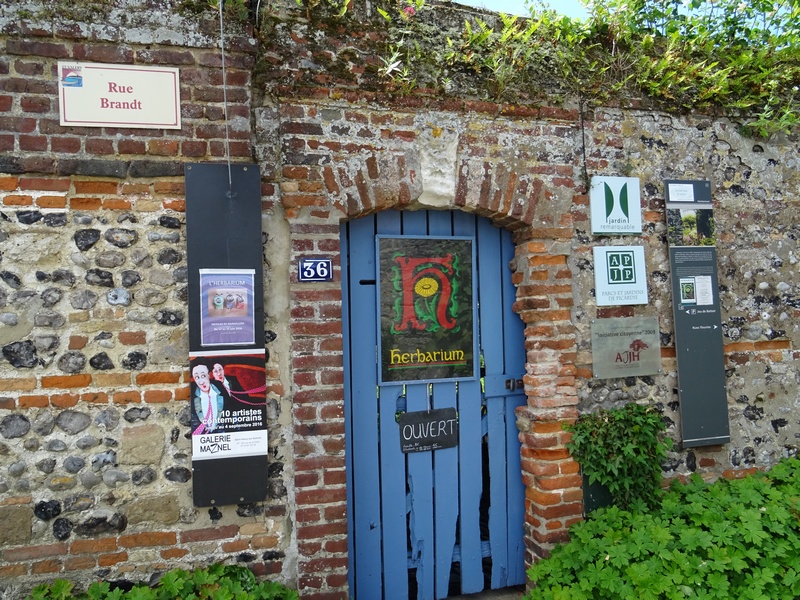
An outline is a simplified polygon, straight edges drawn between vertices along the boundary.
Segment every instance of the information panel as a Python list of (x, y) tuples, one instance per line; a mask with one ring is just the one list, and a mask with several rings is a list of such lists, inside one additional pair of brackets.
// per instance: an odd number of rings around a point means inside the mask
[(710, 181), (666, 181), (668, 234), (672, 284), (676, 355), (678, 371), (682, 440), (684, 447), (715, 445), (730, 442), (730, 436), (725, 375), (715, 240), (715, 227), (712, 209)]
[(194, 505), (199, 506), (222, 505), (266, 500), (268, 487), (266, 396), (266, 377), (263, 320), (263, 291), (260, 178), (257, 165), (202, 164), (190, 164), (185, 166), (186, 198), (190, 370), (191, 374), (191, 426)]

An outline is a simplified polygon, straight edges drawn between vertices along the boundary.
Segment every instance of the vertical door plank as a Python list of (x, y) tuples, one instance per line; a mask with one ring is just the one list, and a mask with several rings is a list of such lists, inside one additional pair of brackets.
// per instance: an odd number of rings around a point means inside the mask
[[(432, 452), (416, 452), (407, 455), (410, 508), (409, 522), (411, 543), (411, 561), (417, 570), (416, 575), (419, 600), (428, 600), (434, 597), (434, 528)], [(428, 410), (427, 384), (407, 385), (408, 412)]]
[[(433, 453), (434, 474), (435, 564), (435, 591), (437, 600), (448, 596), (451, 569), (456, 541), (456, 529), (458, 518), (459, 479), (458, 474), (458, 447), (439, 450)], [(457, 409), (456, 383), (435, 383), (433, 389), (434, 409), (448, 408)], [(428, 215), (428, 231), (431, 236), (453, 236), (451, 212), (431, 211)]]
[[(432, 452), (407, 454), (408, 482), (410, 497), (410, 513), (409, 518), (412, 561), (417, 567), (418, 600), (427, 600), (434, 597), (434, 550), (433, 477)], [(403, 234), (411, 236), (425, 236), (428, 230), (427, 211), (402, 212)], [(428, 385), (424, 383), (407, 385), (408, 412), (423, 411), (429, 409), (428, 394)]]
[[(503, 339), (503, 320), (502, 269), (497, 266), (501, 256), (500, 230), (485, 220), (479, 220), (478, 225), (480, 276), (479, 274), (481, 339), (487, 376), (506, 373)], [(487, 413), (490, 489), (489, 527), (492, 562), (491, 588), (504, 587), (507, 581), (508, 567), (507, 518), (506, 493), (507, 484), (505, 403), (503, 398), (487, 397)]]
[[(526, 404), (527, 400), (523, 389), (518, 388), (515, 395), (506, 400), (507, 501), (508, 513), (508, 585), (517, 585), (525, 583), (526, 577), (524, 564), (525, 556), (524, 531), (525, 499), (525, 490), (522, 482), (519, 432), (516, 426), (516, 408)], [(502, 269), (504, 349), (506, 360), (506, 371), (511, 377), (522, 378), (525, 372), (526, 355), (524, 343), (524, 322), (513, 310), (513, 304), (516, 298), (516, 287), (513, 283), (511, 269), (506, 267)], [(515, 249), (510, 232), (503, 230), (501, 234), (501, 265), (508, 265), (515, 255)]]
[(380, 399), (381, 473), (380, 477), (382, 497), (384, 581), (384, 598), (408, 598), (408, 575), (409, 559), (407, 543), (407, 523), (406, 470), (405, 457), (400, 451), (400, 440), (398, 426), (395, 420), (398, 399), (402, 393), (402, 386), (381, 386)]
[[(398, 401), (402, 393), (402, 385), (385, 385), (380, 388), (380, 460), (381, 469), (380, 478), (382, 513), (384, 578), (384, 598), (408, 598), (408, 558), (407, 535), (406, 473), (405, 457), (400, 451), (399, 431), (395, 418)], [(396, 211), (386, 211), (377, 215), (377, 233), (389, 235), (399, 235), (401, 231), (401, 214)], [(377, 368), (371, 363), (363, 368), (373, 370), (377, 381)], [(378, 304), (376, 284), (374, 301)], [(369, 327), (378, 328), (373, 324), (364, 324)], [(376, 356), (376, 348), (372, 356)]]
[(342, 277), (342, 317), (343, 339), (343, 363), (344, 379), (343, 386), (344, 392), (345, 446), (346, 472), (346, 493), (347, 501), (346, 514), (348, 526), (348, 586), (350, 590), (356, 590), (355, 573), (355, 552), (353, 528), (354, 516), (353, 474), (352, 423), (352, 411), (350, 374), (352, 362), (349, 350), (350, 346), (350, 320), (349, 309), (350, 305), (349, 280), (349, 242), (348, 223), (343, 223), (340, 228), (340, 260)]
[[(433, 454), (434, 469), (436, 574), (435, 575), (436, 599), (446, 598), (448, 593), (451, 569), (456, 541), (456, 529), (458, 518), (459, 479), (458, 474), (458, 447), (436, 450)], [(433, 385), (434, 408), (456, 408), (456, 383), (437, 383)]]
[(350, 261), (350, 330), (348, 334), (352, 357), (349, 375), (351, 386), (353, 473), (355, 558), (356, 570), (355, 579), (357, 596), (380, 598), (382, 593), (381, 529), (381, 504), (380, 489), (375, 483), (379, 478), (378, 406), (377, 401), (375, 368), (356, 368), (355, 364), (375, 355), (376, 337), (376, 319), (375, 286), (364, 283), (375, 279), (375, 218), (366, 218), (350, 222), (350, 248), (357, 249)]
[[(461, 590), (463, 594), (477, 593), (484, 589), (484, 580), (482, 570), (482, 554), (480, 534), (480, 504), (482, 487), (481, 416), (481, 389), (479, 380), (459, 383), (459, 439), (460, 515)], [(458, 212), (453, 215), (454, 235), (461, 236), (474, 236), (476, 232), (476, 219), (474, 215)], [(477, 289), (477, 282), (473, 282), (473, 288)]]
[(427, 234), (427, 211), (414, 211), (412, 212), (402, 212), (402, 234), (412, 236), (423, 236)]
[(444, 211), (428, 211), (428, 231), (431, 236), (449, 236), (453, 235), (451, 213)]
[(507, 586), (519, 585), (526, 583), (526, 577), (524, 565), (525, 555), (524, 531), (525, 498), (524, 487), (522, 483), (519, 434), (516, 424), (516, 407), (525, 405), (527, 400), (524, 394), (520, 394), (509, 397), (505, 400), (506, 408), (506, 435), (507, 493), (508, 521), (507, 525), (508, 555), (508, 575)]

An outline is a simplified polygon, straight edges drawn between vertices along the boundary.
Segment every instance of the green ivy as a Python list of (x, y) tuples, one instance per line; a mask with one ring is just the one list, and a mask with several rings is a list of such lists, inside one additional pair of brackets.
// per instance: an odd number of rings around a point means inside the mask
[(710, 485), (695, 475), (687, 485), (676, 484), (664, 498), (660, 509), (652, 512), (630, 512), (614, 507), (598, 509), (589, 520), (576, 524), (570, 531), (571, 541), (554, 549), (550, 557), (535, 564), (527, 571), (534, 588), (526, 595), (526, 600), (555, 600), (624, 599), (665, 600), (703, 599), (794, 600), (800, 596), (800, 460), (789, 459), (777, 464), (768, 475), (761, 473), (739, 480), (722, 480)]
[(39, 585), (28, 595), (28, 600), (171, 600), (175, 599), (214, 600), (299, 600), (297, 592), (289, 589), (278, 583), (266, 581), (258, 582), (252, 572), (244, 566), (215, 564), (206, 568), (189, 571), (174, 569), (164, 574), (155, 586), (151, 587), (143, 584), (138, 584), (126, 592), (119, 588), (111, 589), (109, 582), (96, 582), (90, 585), (85, 593), (76, 593), (72, 582), (60, 579), (48, 584)]
[(673, 442), (664, 436), (665, 422), (661, 413), (653, 406), (645, 406), (632, 403), (618, 409), (602, 410), (580, 416), (575, 423), (565, 425), (564, 429), (573, 434), (566, 445), (574, 459), (580, 464), (583, 474), (589, 479), (589, 483), (598, 483), (607, 488), (615, 505), (624, 508), (646, 509), (657, 505), (661, 495), (661, 463), (665, 460), (667, 451)]

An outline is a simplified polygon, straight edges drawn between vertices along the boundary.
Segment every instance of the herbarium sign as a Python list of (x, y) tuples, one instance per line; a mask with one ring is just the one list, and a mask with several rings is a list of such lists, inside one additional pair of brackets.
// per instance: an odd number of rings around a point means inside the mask
[(473, 299), (473, 242), (467, 238), (398, 237), (378, 236), (379, 307), (380, 383), (389, 383), (470, 379), (476, 377), (475, 322)]

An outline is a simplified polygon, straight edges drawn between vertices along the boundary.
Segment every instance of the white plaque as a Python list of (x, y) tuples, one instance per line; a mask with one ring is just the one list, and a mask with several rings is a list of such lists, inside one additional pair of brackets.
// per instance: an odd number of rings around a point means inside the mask
[(630, 177), (615, 177), (597, 176), (591, 178), (590, 197), (590, 206), (592, 233), (605, 235), (616, 234), (642, 234), (642, 217), (640, 187), (639, 179)]
[(671, 183), (668, 185), (669, 197), (669, 202), (686, 202), (691, 203), (695, 202), (694, 187), (692, 183)]
[(60, 125), (65, 126), (176, 129), (181, 129), (179, 72), (177, 68), (83, 63), (58, 61)]
[(647, 280), (644, 253), (644, 248), (640, 246), (604, 246), (594, 248), (594, 259), (596, 300), (597, 306), (610, 306), (647, 304), (648, 300)]

